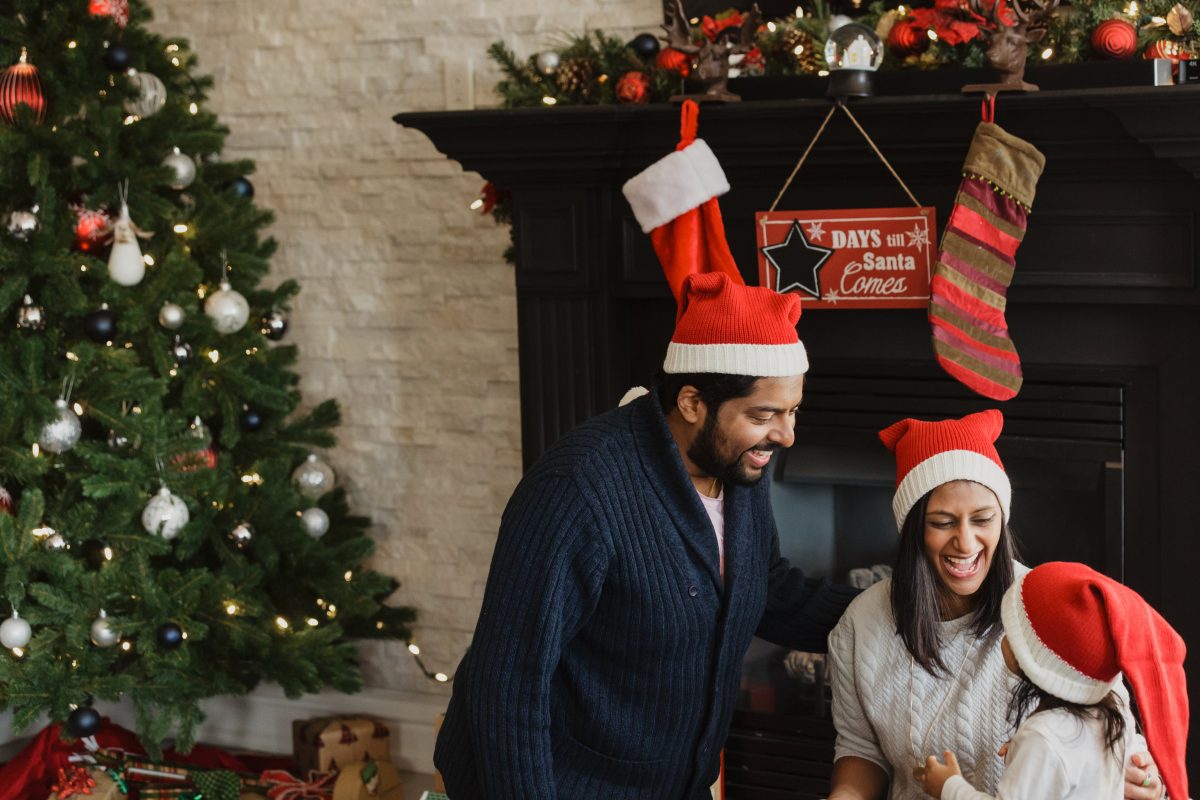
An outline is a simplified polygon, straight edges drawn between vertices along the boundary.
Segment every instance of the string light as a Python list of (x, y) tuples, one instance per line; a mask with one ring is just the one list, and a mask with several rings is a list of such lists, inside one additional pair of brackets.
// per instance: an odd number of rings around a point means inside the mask
[(542, 103), (547, 106), (552, 106), (556, 105), (557, 101), (553, 96), (546, 95), (542, 99)]
[(199, 108), (197, 103), (191, 102), (188, 108), (190, 114), (194, 115), (198, 114)]
[(1043, 60), (1048, 60), (1053, 57), (1054, 53), (1053, 47), (1047, 47), (1042, 51), (1041, 56)]
[(935, 30), (931, 28), (927, 30), (927, 35), (930, 40), (935, 42), (938, 41), (938, 35)]
[(310, 617), (306, 619), (306, 624), (312, 627), (317, 627), (319, 624), (319, 622), (316, 618)]
[(768, 31), (773, 33), (777, 31), (777, 26), (775, 22), (769, 21), (767, 24)]
[(173, 226), (173, 231), (178, 234), (186, 234), (189, 230), (188, 224), (184, 223), (178, 223)]
[(25, 653), (24, 649), (20, 647), (14, 647), (11, 651), (16, 658), (22, 658)]
[(120, 644), (120, 649), (125, 652), (129, 652), (132, 648), (132, 644), (127, 640), (123, 640)]
[(66, 358), (71, 361), (78, 362), (80, 358), (76, 354), (71, 351), (67, 351)]
[[(445, 673), (441, 672), (433, 672), (428, 669), (420, 657), (421, 652), (419, 646), (414, 642), (410, 640), (407, 645), (408, 650), (412, 656), (418, 667), (426, 678), (441, 683), (447, 683), (453, 679)], [(376, 622), (377, 629), (382, 629), (382, 622)]]
[(40, 454), (40, 448), (37, 442), (34, 442), (31, 449), (33, 457), (38, 457)]
[(228, 616), (236, 616), (240, 611), (240, 606), (234, 601), (227, 601), (225, 605), (225, 610)]
[(351, 583), (353, 575), (353, 571), (347, 570), (344, 575), (344, 580)]
[(73, 409), (77, 416), (82, 416), (84, 412), (82, 405), (78, 402), (73, 403)]
[(213, 364), (218, 363), (220, 358), (220, 353), (216, 350), (211, 350), (207, 352), (207, 356)]
[(282, 631), (286, 631), (289, 627), (289, 623), (285, 618), (281, 616), (277, 616), (275, 620), (275, 625)]
[(143, 256), (144, 263), (148, 266), (154, 266), (156, 262), (152, 256), (147, 254)]
[(481, 198), (477, 198), (470, 204), (469, 209), (474, 211), (480, 209), (484, 204), (484, 200)]
[(255, 486), (263, 485), (264, 481), (260, 474), (256, 472), (241, 475), (241, 481), (245, 484)]

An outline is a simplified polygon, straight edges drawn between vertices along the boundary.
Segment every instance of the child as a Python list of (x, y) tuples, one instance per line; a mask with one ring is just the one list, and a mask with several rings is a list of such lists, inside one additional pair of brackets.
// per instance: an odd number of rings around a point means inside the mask
[[(1123, 766), (1133, 727), (1129, 711), (1113, 689), (1125, 678), (1129, 681), (1145, 727), (1145, 736), (1171, 798), (1189, 798), (1184, 759), (1189, 709), (1183, 667), (1185, 647), (1181, 638), (1137, 593), (1081, 564), (1059, 562), (1044, 564), (1017, 578), (1003, 598), (1001, 615), (1005, 633), (1002, 648), (1008, 668), (1021, 679), (1013, 694), (1010, 714), (1018, 731), (1002, 751), (1007, 768), (997, 787), (997, 800), (1066, 800), (1119, 800), (1123, 795)], [(945, 751), (945, 764), (929, 756), (923, 781), (925, 792), (942, 800), (984, 800), (993, 796), (976, 791), (961, 775), (953, 752)]]

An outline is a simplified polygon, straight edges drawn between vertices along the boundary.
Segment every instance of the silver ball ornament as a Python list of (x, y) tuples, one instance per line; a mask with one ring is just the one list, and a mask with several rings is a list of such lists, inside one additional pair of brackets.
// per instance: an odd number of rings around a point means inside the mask
[(335, 478), (333, 470), (313, 453), (293, 471), (292, 479), (298, 490), (303, 495), (312, 499), (316, 499), (333, 488)]
[(227, 537), (237, 550), (244, 550), (252, 543), (255, 534), (254, 529), (248, 522), (243, 521), (238, 523), (235, 527), (230, 530)]
[(61, 398), (55, 402), (57, 418), (44, 426), (38, 440), (38, 444), (42, 450), (56, 454), (68, 451), (78, 442), (81, 434), (81, 424), (79, 418), (68, 405), (66, 400)]
[(156, 76), (150, 73), (130, 70), (129, 79), (135, 90), (134, 96), (125, 100), (124, 107), (128, 114), (141, 118), (146, 118), (156, 113), (165, 106), (167, 98), (167, 91), (164, 83)]
[(35, 304), (29, 295), (25, 295), (22, 307), (18, 310), (17, 323), (17, 328), (27, 330), (43, 330), (46, 326), (46, 316), (43, 308)]
[(16, 239), (22, 241), (28, 241), (41, 225), (36, 213), (39, 208), (35, 207), (28, 210), (15, 210), (10, 214), (7, 226), (8, 233)]
[(192, 359), (193, 355), (193, 351), (190, 345), (182, 341), (177, 334), (171, 348), (171, 353), (177, 366), (182, 366), (188, 364)]
[(141, 519), (143, 527), (147, 532), (161, 537), (167, 541), (176, 537), (181, 529), (186, 525), (190, 517), (186, 503), (167, 488), (164, 485), (145, 507)]
[(272, 341), (278, 341), (282, 339), (286, 333), (288, 325), (288, 321), (286, 315), (281, 311), (276, 309), (263, 316), (260, 320), (260, 333)]
[(557, 52), (551, 51), (546, 51), (535, 55), (535, 63), (536, 67), (541, 74), (548, 77), (554, 75), (560, 66), (561, 58)]
[(186, 311), (176, 303), (166, 302), (160, 310), (158, 318), (160, 325), (167, 330), (176, 330), (181, 327), (186, 318)]
[(205, 313), (212, 319), (214, 327), (219, 333), (226, 334), (234, 333), (244, 327), (249, 318), (249, 305), (243, 295), (232, 289), (230, 284), (227, 280), (223, 280), (218, 291), (208, 296), (205, 302)]
[(69, 544), (60, 533), (55, 532), (44, 539), (44, 543), (47, 550), (58, 551), (69, 549)]
[(330, 520), (328, 514), (322, 509), (318, 507), (311, 507), (301, 513), (301, 521), (306, 533), (314, 539), (318, 539), (325, 535), (330, 526)]
[(101, 610), (96, 620), (93, 621), (90, 631), (92, 643), (98, 647), (107, 648), (116, 645), (119, 641), (119, 635), (114, 631), (109, 622), (105, 611)]
[(30, 624), (19, 616), (14, 607), (11, 617), (0, 624), (0, 645), (9, 649), (25, 647), (31, 639), (32, 632)]
[(162, 163), (173, 170), (173, 176), (170, 182), (171, 189), (181, 190), (189, 187), (196, 178), (197, 170), (195, 161), (190, 157), (182, 153), (177, 147), (174, 151), (166, 156)]

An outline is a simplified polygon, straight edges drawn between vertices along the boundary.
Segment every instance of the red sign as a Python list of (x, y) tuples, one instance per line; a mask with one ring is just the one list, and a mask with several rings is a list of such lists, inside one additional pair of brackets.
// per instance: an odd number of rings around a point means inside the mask
[(934, 245), (936, 228), (934, 207), (760, 212), (756, 215), (756, 236), (759, 255), (759, 284), (781, 292), (797, 291), (804, 297), (804, 308), (927, 308), (930, 297), (929, 287), (936, 256)]

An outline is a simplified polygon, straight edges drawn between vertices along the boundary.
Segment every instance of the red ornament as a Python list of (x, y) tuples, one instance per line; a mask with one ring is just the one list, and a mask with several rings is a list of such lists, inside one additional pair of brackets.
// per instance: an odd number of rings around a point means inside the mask
[(895, 22), (890, 31), (887, 38), (887, 46), (896, 57), (901, 59), (921, 54), (929, 47), (930, 40), (926, 29), (918, 25), (916, 21), (910, 18), (905, 18)]
[(174, 470), (181, 473), (191, 473), (203, 469), (211, 469), (216, 467), (218, 462), (218, 456), (215, 446), (211, 445), (195, 451), (180, 453), (171, 457), (170, 462)]
[(46, 103), (37, 69), (28, 62), (27, 51), (23, 47), (18, 63), (9, 67), (0, 74), (0, 115), (10, 125), (16, 124), (16, 107), (23, 104), (34, 111), (36, 122), (43, 123), (46, 113)]
[(93, 795), (92, 788), (96, 787), (96, 782), (90, 776), (86, 769), (76, 765), (65, 769), (61, 768), (58, 771), (58, 782), (50, 788), (60, 800), (66, 800), (77, 795)]
[(672, 48), (663, 48), (658, 54), (655, 61), (657, 67), (666, 71), (685, 77), (691, 72), (691, 59), (687, 54)]
[(118, 27), (125, 28), (129, 18), (129, 5), (128, 0), (89, 0), (89, 11), (92, 16), (107, 16), (112, 18)]
[(104, 244), (109, 234), (111, 225), (111, 217), (106, 210), (81, 208), (78, 212), (78, 220), (75, 231), (77, 248), (84, 252), (91, 252)]
[(10, 493), (2, 486), (0, 486), (0, 512), (8, 513), (10, 515), (15, 515), (14, 504)]
[(1124, 19), (1114, 18), (1102, 22), (1093, 30), (1091, 38), (1091, 45), (1096, 54), (1106, 59), (1119, 60), (1132, 59), (1136, 53), (1137, 45), (1137, 31), (1133, 24)]
[(646, 103), (649, 98), (650, 81), (642, 71), (629, 71), (622, 75), (616, 86), (616, 95), (620, 102), (630, 104), (639, 104)]
[(1177, 65), (1181, 59), (1188, 59), (1193, 58), (1191, 54), (1183, 50), (1179, 42), (1171, 39), (1160, 39), (1150, 44), (1143, 52), (1143, 59), (1163, 58), (1170, 60), (1173, 65)]

